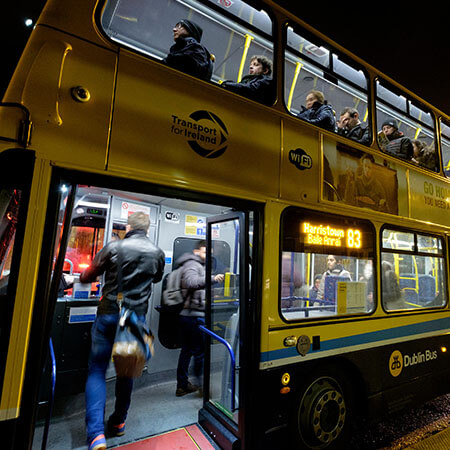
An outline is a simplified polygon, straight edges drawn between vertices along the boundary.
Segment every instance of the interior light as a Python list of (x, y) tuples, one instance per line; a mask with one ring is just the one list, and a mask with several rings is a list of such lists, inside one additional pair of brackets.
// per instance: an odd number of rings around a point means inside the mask
[(25, 26), (30, 27), (33, 25), (33, 20), (29, 18), (26, 18), (24, 22), (25, 24)]

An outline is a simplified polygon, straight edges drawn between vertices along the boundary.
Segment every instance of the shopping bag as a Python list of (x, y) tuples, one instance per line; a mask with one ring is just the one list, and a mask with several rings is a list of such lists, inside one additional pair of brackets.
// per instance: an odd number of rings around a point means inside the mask
[(135, 312), (122, 306), (116, 333), (115, 340), (113, 345), (112, 356), (117, 376), (121, 377), (136, 378), (141, 376), (144, 368), (150, 359), (153, 353), (153, 336), (150, 330), (147, 329), (144, 323), (139, 320)]

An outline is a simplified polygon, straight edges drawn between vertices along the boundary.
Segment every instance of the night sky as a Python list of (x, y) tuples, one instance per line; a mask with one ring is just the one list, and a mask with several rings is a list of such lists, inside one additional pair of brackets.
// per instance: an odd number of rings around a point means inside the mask
[[(385, 74), (403, 85), (408, 89), (442, 110), (446, 114), (450, 115), (450, 47), (449, 26), (450, 18), (447, 11), (434, 8), (424, 9), (429, 5), (421, 4), (414, 6), (410, 3), (396, 2), (387, 5), (380, 3), (353, 3), (304, 2), (299, 0), (278, 0), (277, 3), (289, 8), (306, 22)], [(24, 25), (24, 20), (27, 16), (36, 20), (44, 0), (14, 0), (3, 11), (0, 25), (2, 61), (0, 75), (0, 85), (2, 89), (9, 78), (19, 55), (18, 49), (23, 49), (30, 31)], [(440, 7), (445, 9), (445, 3), (441, 2)], [(429, 2), (430, 6), (437, 3)]]

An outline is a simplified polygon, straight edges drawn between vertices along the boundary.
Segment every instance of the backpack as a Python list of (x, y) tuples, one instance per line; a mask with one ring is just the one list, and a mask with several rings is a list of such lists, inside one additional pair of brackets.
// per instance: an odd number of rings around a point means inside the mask
[(180, 312), (183, 307), (184, 301), (181, 285), (181, 281), (183, 273), (182, 265), (176, 269), (171, 272), (166, 276), (165, 283), (162, 294), (161, 303), (164, 309), (173, 311)]

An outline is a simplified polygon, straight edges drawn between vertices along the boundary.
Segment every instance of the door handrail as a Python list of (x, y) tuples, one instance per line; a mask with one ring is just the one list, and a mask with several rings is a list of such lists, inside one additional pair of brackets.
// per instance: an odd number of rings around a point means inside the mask
[(200, 325), (199, 328), (200, 330), (209, 335), (224, 345), (227, 349), (230, 356), (231, 362), (231, 412), (236, 411), (235, 404), (235, 371), (236, 365), (234, 352), (230, 344), (224, 339), (204, 326)]

